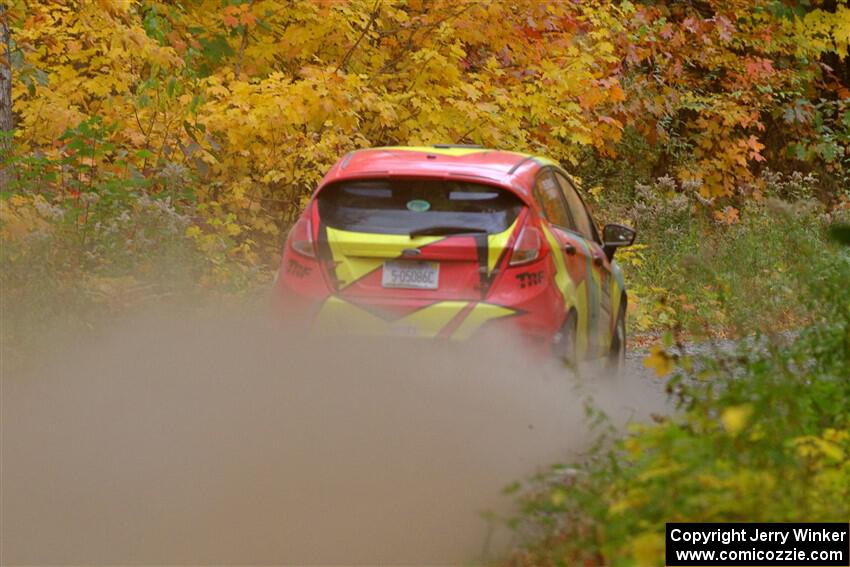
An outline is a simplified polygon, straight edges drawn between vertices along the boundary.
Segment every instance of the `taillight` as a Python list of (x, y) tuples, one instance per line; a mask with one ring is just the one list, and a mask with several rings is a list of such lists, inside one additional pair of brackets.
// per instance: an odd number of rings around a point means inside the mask
[(300, 254), (311, 258), (315, 258), (315, 251), (312, 232), (312, 225), (307, 212), (295, 225), (290, 232), (289, 241), (290, 245), (294, 251)]
[(522, 265), (538, 259), (541, 255), (542, 237), (539, 229), (529, 226), (525, 226), (522, 231), (513, 248), (509, 265), (512, 266)]

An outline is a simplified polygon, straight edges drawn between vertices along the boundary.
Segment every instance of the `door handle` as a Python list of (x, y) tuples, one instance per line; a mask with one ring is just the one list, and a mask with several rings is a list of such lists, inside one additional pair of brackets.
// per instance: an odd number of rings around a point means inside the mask
[(576, 247), (571, 244), (566, 244), (564, 247), (564, 251), (569, 255), (575, 255), (576, 253)]

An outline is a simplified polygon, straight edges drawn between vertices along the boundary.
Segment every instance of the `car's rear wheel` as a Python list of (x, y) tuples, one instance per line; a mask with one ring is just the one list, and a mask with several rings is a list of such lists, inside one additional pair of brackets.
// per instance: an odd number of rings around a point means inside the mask
[(608, 357), (608, 369), (614, 372), (619, 373), (624, 366), (625, 362), (626, 346), (627, 342), (626, 335), (625, 312), (625, 303), (623, 302), (620, 308), (611, 342), (611, 346)]
[(576, 344), (577, 326), (577, 319), (575, 311), (570, 311), (556, 338), (554, 345), (554, 352), (556, 357), (566, 365), (571, 368), (575, 368), (578, 362), (578, 357)]

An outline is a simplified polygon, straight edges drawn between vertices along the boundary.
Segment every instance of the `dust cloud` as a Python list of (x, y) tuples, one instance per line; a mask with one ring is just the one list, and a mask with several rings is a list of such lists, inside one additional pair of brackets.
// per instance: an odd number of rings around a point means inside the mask
[(500, 492), (509, 483), (577, 455), (590, 440), (582, 406), (589, 395), (619, 424), (665, 408), (664, 393), (642, 378), (604, 376), (573, 378), (562, 367), (541, 365), (517, 349), (499, 345), (420, 343), (402, 339), (316, 341), (264, 317), (234, 313), (185, 317), (161, 312), (130, 317), (91, 341), (67, 341), (24, 369), (4, 369), (2, 377), (2, 564), (428, 564), (489, 563), (504, 558), (513, 542), (506, 529), (484, 521), (481, 512), (509, 513), (512, 502)]

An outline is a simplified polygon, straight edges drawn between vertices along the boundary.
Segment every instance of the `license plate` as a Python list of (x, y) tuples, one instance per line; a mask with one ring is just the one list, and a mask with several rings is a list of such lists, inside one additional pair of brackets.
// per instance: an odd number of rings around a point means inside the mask
[(413, 261), (388, 261), (383, 264), (382, 286), (386, 288), (431, 289), (438, 289), (439, 271), (439, 263), (435, 262)]

